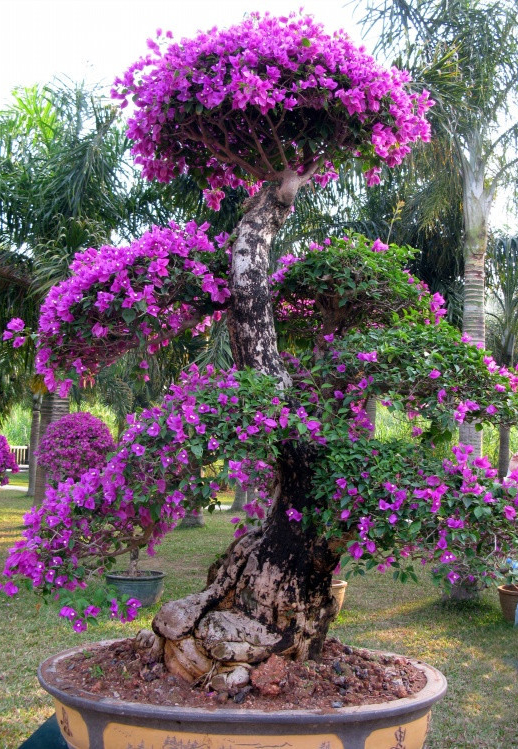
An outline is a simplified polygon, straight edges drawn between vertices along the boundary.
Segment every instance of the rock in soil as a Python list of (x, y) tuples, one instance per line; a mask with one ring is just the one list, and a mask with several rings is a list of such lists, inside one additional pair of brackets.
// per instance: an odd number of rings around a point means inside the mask
[(69, 693), (78, 692), (82, 697), (117, 696), (122, 700), (168, 706), (182, 706), (214, 709), (222, 705), (239, 709), (283, 710), (306, 709), (317, 711), (332, 711), (343, 706), (389, 702), (418, 692), (425, 686), (426, 678), (407, 658), (344, 646), (337, 639), (329, 638), (324, 645), (322, 657), (319, 661), (294, 662), (274, 655), (252, 670), (251, 683), (248, 687), (225, 692), (225, 700), (220, 693), (200, 687), (195, 688), (179, 677), (169, 673), (161, 662), (145, 661), (135, 648), (133, 639), (122, 640), (106, 645), (89, 647), (67, 659), (59, 660), (54, 683)]

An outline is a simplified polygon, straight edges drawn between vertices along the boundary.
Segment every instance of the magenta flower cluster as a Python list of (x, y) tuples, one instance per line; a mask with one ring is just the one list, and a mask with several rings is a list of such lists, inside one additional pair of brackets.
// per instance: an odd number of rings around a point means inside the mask
[(10, 470), (14, 473), (19, 472), (19, 468), (14, 455), (11, 451), (9, 445), (5, 436), (0, 434), (0, 486), (8, 484), (7, 470)]
[[(60, 396), (66, 396), (75, 380), (84, 385), (100, 367), (99, 343), (103, 350), (102, 360), (116, 360), (129, 346), (138, 346), (145, 338), (149, 353), (153, 354), (168, 343), (171, 337), (191, 328), (201, 331), (210, 322), (204, 310), (222, 305), (230, 294), (226, 280), (215, 275), (207, 266), (207, 256), (216, 253), (216, 247), (207, 237), (208, 224), (198, 226), (192, 221), (182, 230), (173, 222), (166, 228), (155, 227), (129, 246), (92, 248), (77, 254), (70, 267), (72, 275), (51, 289), (41, 308), (35, 371), (42, 375), (49, 390), (58, 389)], [(82, 330), (81, 336), (70, 341), (67, 331), (80, 323)], [(64, 380), (56, 379), (56, 370), (72, 368), (72, 374)], [(215, 239), (220, 245), (225, 243), (228, 235), (222, 234)], [(187, 286), (195, 291), (179, 298)], [(23, 321), (17, 319), (17, 330), (24, 330)], [(227, 265), (227, 256), (222, 255), (223, 266)], [(129, 337), (130, 323), (133, 331)]]
[(189, 172), (209, 185), (205, 195), (215, 210), (224, 196), (223, 187), (243, 185), (253, 191), (258, 188), (249, 181), (274, 180), (276, 174), (288, 168), (299, 173), (319, 173), (316, 178), (323, 184), (336, 174), (333, 165), (355, 157), (367, 163), (366, 178), (369, 184), (378, 184), (381, 163), (396, 167), (409, 152), (411, 142), (430, 139), (430, 127), (424, 116), (431, 104), (426, 91), (419, 94), (408, 93), (408, 73), (381, 68), (362, 48), (357, 49), (343, 30), (330, 36), (309, 16), (274, 17), (255, 13), (238, 25), (225, 30), (213, 29), (190, 40), (173, 43), (170, 31), (157, 42), (149, 40), (150, 53), (115, 81), (112, 95), (126, 105), (133, 100), (135, 109), (128, 126), (128, 136), (134, 141), (133, 152), (146, 178), (167, 181)]
[(82, 474), (91, 469), (100, 469), (105, 465), (108, 455), (115, 449), (115, 444), (108, 428), (104, 422), (89, 413), (78, 412), (65, 415), (58, 420), (49, 424), (36, 452), (39, 465), (45, 469), (47, 482), (51, 482), (55, 485), (68, 478), (78, 480)]

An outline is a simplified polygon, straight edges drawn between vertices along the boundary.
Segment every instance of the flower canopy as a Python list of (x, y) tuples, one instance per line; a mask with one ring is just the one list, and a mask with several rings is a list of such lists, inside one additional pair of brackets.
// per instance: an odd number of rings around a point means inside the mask
[(382, 162), (393, 168), (410, 152), (410, 143), (430, 138), (430, 127), (424, 116), (431, 104), (427, 92), (408, 93), (408, 73), (381, 68), (362, 48), (357, 49), (343, 30), (330, 35), (309, 16), (274, 17), (255, 13), (238, 25), (222, 31), (215, 28), (192, 39), (168, 44), (169, 33), (157, 43), (149, 41), (151, 52), (115, 81), (113, 95), (126, 105), (132, 100), (135, 110), (129, 120), (128, 135), (134, 141), (133, 152), (146, 178), (167, 181), (188, 172), (206, 189), (210, 204), (217, 209), (224, 194), (220, 188), (274, 180), (286, 169), (300, 173), (321, 173), (317, 179), (325, 183), (340, 164), (356, 157), (363, 162), (368, 183), (376, 183)]

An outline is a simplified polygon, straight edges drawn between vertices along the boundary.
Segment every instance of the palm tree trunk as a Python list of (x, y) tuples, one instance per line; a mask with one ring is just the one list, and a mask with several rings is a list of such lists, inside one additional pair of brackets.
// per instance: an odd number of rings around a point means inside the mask
[(234, 499), (233, 503), (231, 507), (231, 512), (239, 512), (243, 510), (243, 506), (247, 500), (247, 493), (240, 485), (236, 485), (234, 495)]
[[(469, 158), (463, 157), (463, 198), (464, 236), (464, 260), (465, 264), (464, 289), (463, 332), (470, 336), (474, 344), (485, 345), (485, 258), (488, 236), (487, 223), (493, 199), (493, 187), (485, 187), (485, 164), (480, 154), (482, 146), (478, 132), (474, 133), (471, 139)], [(472, 445), (474, 449), (473, 457), (480, 457), (482, 453), (482, 431), (477, 431), (473, 422), (460, 425), (459, 436), (461, 443)]]
[(510, 446), (510, 426), (506, 424), (501, 424), (499, 428), (499, 444), (498, 467), (498, 477), (501, 481), (506, 476), (509, 468)]
[(29, 482), (27, 496), (34, 496), (35, 490), (35, 486), (37, 459), (35, 452), (39, 441), (40, 423), (42, 399), (41, 395), (33, 394), (33, 400), (32, 415), (29, 450)]
[[(49, 424), (56, 421), (70, 412), (70, 403), (68, 398), (61, 398), (54, 393), (46, 393), (42, 399), (38, 444), (44, 436)], [(46, 477), (45, 472), (41, 466), (37, 465), (36, 470), (34, 493), (35, 504), (41, 504), (45, 494)]]

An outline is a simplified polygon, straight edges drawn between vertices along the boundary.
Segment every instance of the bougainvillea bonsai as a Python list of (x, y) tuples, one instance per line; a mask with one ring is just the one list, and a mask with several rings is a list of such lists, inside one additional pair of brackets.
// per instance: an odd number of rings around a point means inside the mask
[[(251, 194), (234, 235), (212, 235), (208, 224), (154, 228), (129, 246), (93, 248), (76, 256), (68, 279), (52, 289), (41, 310), (37, 365), (49, 388), (65, 393), (74, 381), (85, 385), (127, 349), (145, 347), (150, 355), (188, 329), (198, 331), (225, 315), (236, 368), (226, 372), (192, 366), (172, 385), (162, 404), (133, 419), (103, 472), (92, 471), (49, 490), (43, 505), (27, 515), (25, 538), (14, 547), (6, 563), (4, 591), (14, 593), (16, 574), (28, 576), (37, 590), (51, 594), (84, 586), (90, 570), (107, 567), (132, 539), (151, 550), (190, 508), (216, 507), (220, 480), (232, 479), (257, 491), (245, 508), (247, 521), (235, 517), (236, 539), (210, 573), (206, 590), (161, 606), (145, 644), (163, 652), (169, 669), (193, 681), (203, 674), (232, 673), (229, 664), (258, 663), (274, 653), (297, 659), (317, 657), (336, 609), (330, 578), (341, 561), (350, 572), (377, 567), (405, 580), (414, 576), (415, 559), (427, 563), (434, 577), (448, 587), (469, 574), (483, 579), (497, 576), (516, 536), (516, 476), (500, 484), (486, 458), (471, 460), (469, 447), (457, 446), (446, 460), (438, 457), (438, 447), (464, 419), (514, 421), (518, 378), (443, 322), (443, 301), (405, 270), (412, 251), (354, 235), (311, 246), (303, 255), (283, 257), (273, 277), (269, 272), (269, 245), (291, 211), (297, 191), (311, 179), (327, 182), (339, 165), (359, 159), (371, 184), (378, 180), (382, 165), (397, 166), (415, 140), (429, 138), (427, 93), (409, 93), (405, 73), (381, 69), (342, 32), (330, 37), (308, 17), (251, 17), (236, 27), (161, 48), (160, 44), (116, 82), (115, 96), (136, 106), (128, 130), (145, 177), (167, 180), (188, 172), (200, 182), (212, 207), (217, 208), (228, 186), (245, 185)], [(371, 395), (414, 421), (413, 443), (376, 441), (364, 406)], [(66, 610), (79, 630), (92, 610)], [(204, 476), (203, 466), (219, 462), (218, 478)]]
[(15, 455), (11, 453), (9, 445), (5, 436), (0, 434), (0, 486), (8, 484), (7, 470), (10, 470), (15, 473), (19, 471), (19, 467), (16, 461)]
[(37, 448), (38, 463), (46, 470), (46, 481), (55, 486), (70, 477), (77, 482), (85, 472), (91, 469), (102, 469), (106, 463), (108, 454), (114, 450), (115, 444), (108, 428), (104, 422), (89, 413), (78, 412), (66, 415), (49, 425)]

